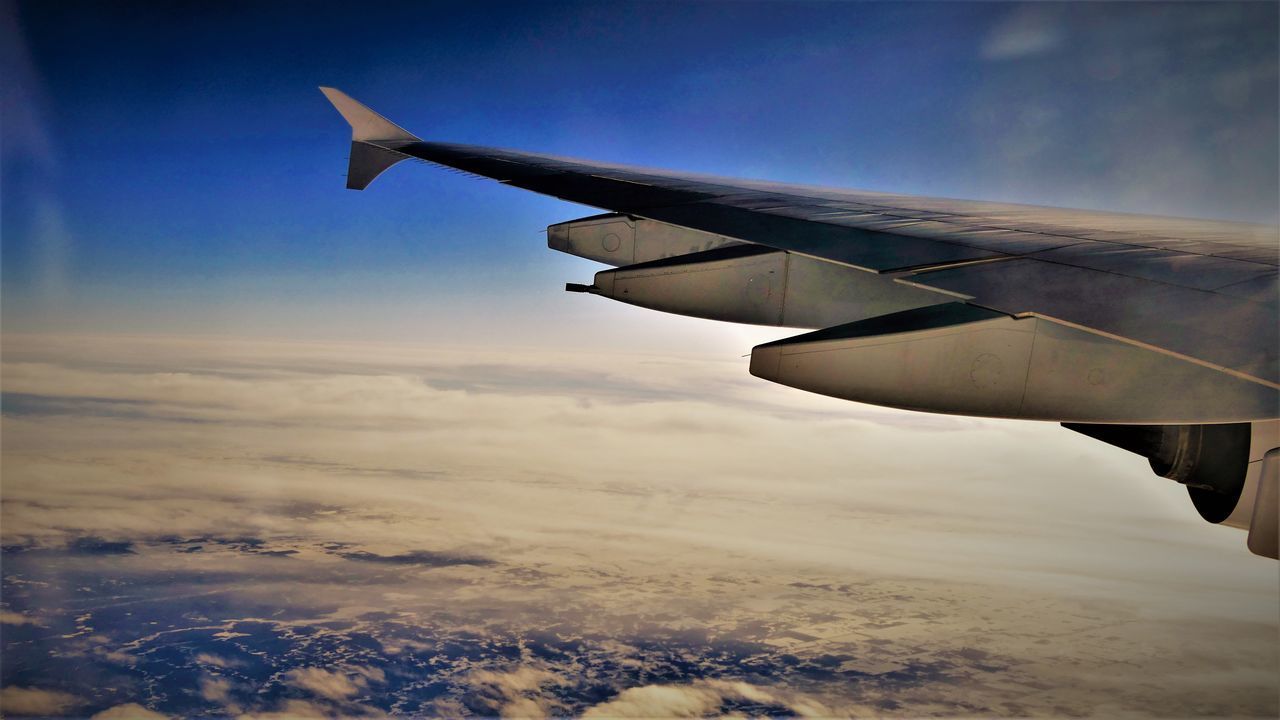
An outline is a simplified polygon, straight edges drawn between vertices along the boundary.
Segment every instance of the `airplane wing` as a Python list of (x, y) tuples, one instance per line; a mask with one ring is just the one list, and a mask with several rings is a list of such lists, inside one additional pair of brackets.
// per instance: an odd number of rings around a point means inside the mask
[[(1223, 466), (1223, 460), (1188, 460), (1189, 446), (1239, 444), (1247, 471), (1232, 467), (1230, 482), (1206, 479), (1205, 469), (1165, 468), (1194, 490), (1200, 484), (1236, 503), (1248, 473), (1261, 476), (1265, 452), (1280, 444), (1280, 333), (1278, 325), (1280, 230), (1272, 226), (922, 197), (722, 178), (477, 146), (423, 141), (331, 87), (321, 89), (353, 127), (348, 187), (361, 190), (397, 161), (412, 158), (610, 212), (549, 227), (550, 246), (618, 266), (577, 289), (656, 309), (715, 319), (823, 329), (755, 348), (750, 371), (765, 379), (836, 397), (924, 411), (1056, 421), (1162, 463)], [(1230, 438), (1211, 441), (1150, 431), (1154, 427), (1216, 427)], [(1280, 471), (1279, 454), (1266, 466), (1271, 476)]]

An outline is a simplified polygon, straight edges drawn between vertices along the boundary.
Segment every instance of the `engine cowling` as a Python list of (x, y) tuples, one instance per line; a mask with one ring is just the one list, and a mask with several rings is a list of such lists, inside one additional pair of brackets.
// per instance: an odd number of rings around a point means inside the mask
[(1276, 558), (1280, 553), (1280, 420), (1248, 423), (1173, 425), (1114, 425), (1063, 423), (1064, 427), (1146, 457), (1154, 473), (1185, 485), (1193, 505), (1202, 518), (1209, 522), (1249, 530), (1248, 547), (1255, 554)]
[(1248, 469), (1251, 434), (1251, 423), (1232, 423), (1208, 425), (1097, 425), (1063, 423), (1064, 427), (1146, 457), (1154, 473), (1185, 485), (1198, 512), (1207, 522), (1220, 523), (1227, 519), (1239, 501)]

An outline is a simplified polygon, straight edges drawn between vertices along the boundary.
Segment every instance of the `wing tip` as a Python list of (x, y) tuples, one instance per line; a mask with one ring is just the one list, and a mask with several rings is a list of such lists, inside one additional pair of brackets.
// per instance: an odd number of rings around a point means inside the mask
[(330, 86), (319, 86), (320, 90), (352, 128), (352, 142), (407, 141), (417, 141), (421, 139), (382, 116), (340, 90)]

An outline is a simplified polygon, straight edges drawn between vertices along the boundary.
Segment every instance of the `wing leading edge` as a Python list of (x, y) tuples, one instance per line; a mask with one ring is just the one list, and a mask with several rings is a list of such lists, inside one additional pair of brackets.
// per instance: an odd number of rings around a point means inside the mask
[(1016, 317), (1039, 317), (1167, 354), (1272, 388), (1280, 388), (1277, 322), (1277, 229), (1256, 225), (846, 191), (685, 174), (486, 147), (423, 141), (337, 91), (324, 91), (353, 126), (353, 150), (349, 186), (359, 189), (397, 161), (409, 156), (565, 200), (884, 275)]

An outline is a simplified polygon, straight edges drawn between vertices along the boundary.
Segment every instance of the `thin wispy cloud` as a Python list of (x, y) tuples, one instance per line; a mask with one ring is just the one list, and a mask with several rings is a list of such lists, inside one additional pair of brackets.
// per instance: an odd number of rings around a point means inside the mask
[(1065, 40), (1064, 19), (1059, 8), (1049, 4), (1029, 4), (1009, 7), (1006, 17), (995, 25), (983, 40), (981, 46), (981, 53), (984, 58), (997, 61), (1010, 60), (1048, 53), (1060, 47)]

